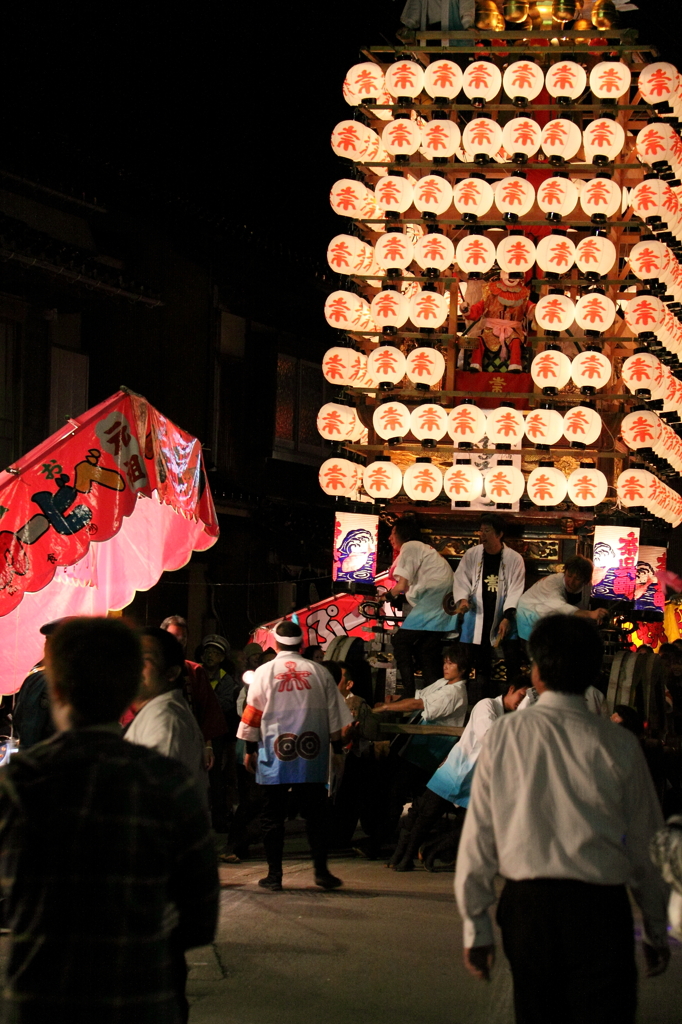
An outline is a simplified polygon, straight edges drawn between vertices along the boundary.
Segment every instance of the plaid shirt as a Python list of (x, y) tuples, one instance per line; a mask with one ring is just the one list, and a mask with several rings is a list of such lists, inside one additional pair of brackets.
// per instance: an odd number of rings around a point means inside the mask
[(177, 762), (121, 738), (112, 728), (71, 730), (16, 756), (0, 773), (0, 870), (13, 940), (7, 976), (10, 1019), (28, 1024), (66, 1018), (72, 1024), (175, 1024), (181, 1016), (173, 986), (173, 964), (182, 950), (212, 942), (216, 924), (219, 892), (216, 862), (207, 816), (189, 773)]

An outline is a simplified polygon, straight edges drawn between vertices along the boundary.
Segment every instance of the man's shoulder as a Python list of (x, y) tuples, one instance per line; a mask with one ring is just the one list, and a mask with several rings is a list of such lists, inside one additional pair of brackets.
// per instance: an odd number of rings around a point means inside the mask
[(509, 561), (510, 563), (514, 563), (524, 565), (524, 560), (522, 555), (512, 548), (505, 544), (503, 549), (505, 561)]

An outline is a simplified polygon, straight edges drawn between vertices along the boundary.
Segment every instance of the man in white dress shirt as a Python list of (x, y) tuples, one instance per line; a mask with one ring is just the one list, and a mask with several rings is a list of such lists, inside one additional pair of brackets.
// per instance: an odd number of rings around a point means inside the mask
[(454, 891), (464, 923), (465, 964), (473, 975), (487, 980), (494, 953), (489, 909), (496, 899), (494, 880), (497, 873), (506, 880), (497, 915), (513, 977), (516, 1020), (525, 1024), (634, 1024), (636, 1005), (636, 976), (633, 923), (626, 884), (641, 909), (644, 923), (643, 946), (649, 975), (661, 973), (668, 964), (665, 888), (649, 857), (648, 844), (662, 822), (659, 804), (636, 737), (586, 710), (582, 691), (599, 678), (603, 647), (593, 624), (573, 615), (542, 618), (530, 637), (531, 679), (541, 697), (522, 714), (505, 716), (488, 730), (473, 778), (472, 792), (459, 849)]
[(395, 702), (377, 705), (373, 708), (373, 713), (402, 711), (409, 712), (421, 711), (419, 722), (460, 728), (464, 723), (468, 704), (466, 685), (470, 665), (468, 653), (462, 645), (454, 644), (443, 651), (443, 675), (441, 679), (421, 689), (416, 690), (414, 698), (405, 698)]

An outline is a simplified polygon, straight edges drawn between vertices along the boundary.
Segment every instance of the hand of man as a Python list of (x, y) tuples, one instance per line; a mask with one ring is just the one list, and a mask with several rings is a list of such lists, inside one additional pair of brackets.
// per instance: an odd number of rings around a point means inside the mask
[(495, 947), (491, 945), (473, 947), (464, 949), (464, 964), (466, 968), (472, 975), (480, 980), (490, 981), (490, 971), (494, 963)]
[(608, 614), (607, 609), (600, 608), (594, 610), (589, 613), (589, 616), (597, 621), (599, 625), (606, 618)]
[(646, 977), (655, 977), (665, 972), (671, 958), (671, 954), (669, 946), (655, 947), (644, 942), (643, 949), (646, 965)]
[(213, 767), (215, 763), (215, 758), (213, 749), (211, 743), (206, 743), (204, 750), (204, 764), (205, 770), (210, 771)]
[(256, 774), (257, 759), (258, 757), (257, 751), (252, 753), (245, 753), (243, 760), (243, 764), (245, 769), (252, 774)]
[(470, 605), (467, 599), (461, 599), (456, 605), (454, 614), (461, 614), (466, 612), (470, 610)]
[(509, 630), (510, 626), (508, 619), (504, 618), (500, 622), (499, 626), (495, 644), (496, 646), (503, 641)]

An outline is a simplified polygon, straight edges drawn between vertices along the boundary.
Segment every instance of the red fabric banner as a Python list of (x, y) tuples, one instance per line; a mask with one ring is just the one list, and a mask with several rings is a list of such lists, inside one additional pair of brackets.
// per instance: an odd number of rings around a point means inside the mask
[[(533, 382), (530, 373), (486, 372), (470, 372), (458, 370), (456, 373), (455, 390), (469, 392), (480, 408), (496, 408), (504, 401), (509, 401), (518, 409), (528, 409), (528, 403), (527, 399), (508, 399), (504, 396), (508, 393), (521, 392), (533, 393)], [(477, 397), (479, 392), (491, 391), (500, 397)]]

